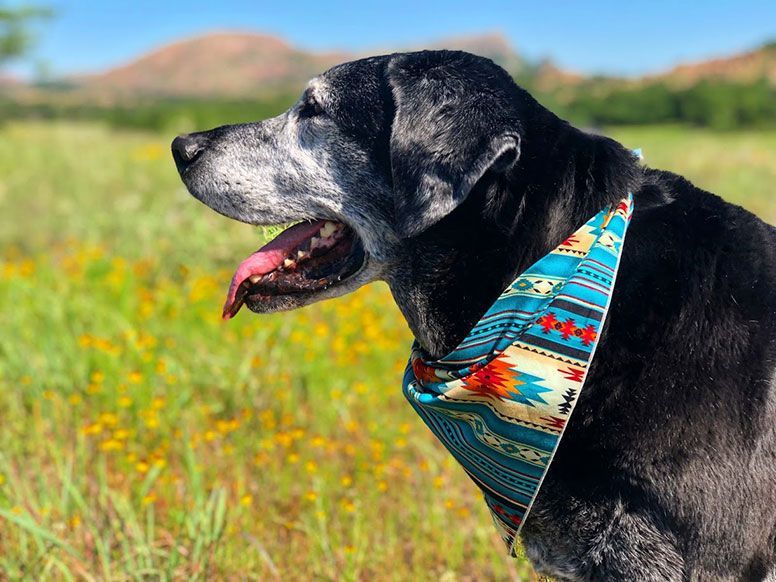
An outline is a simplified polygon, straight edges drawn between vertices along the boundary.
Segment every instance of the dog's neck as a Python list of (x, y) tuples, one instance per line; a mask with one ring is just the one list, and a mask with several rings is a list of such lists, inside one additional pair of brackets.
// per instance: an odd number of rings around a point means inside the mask
[[(463, 204), (450, 215), (408, 245), (407, 253), (389, 280), (392, 293), (417, 340), (430, 357), (439, 359), (458, 345), (506, 287), (521, 272), (548, 253), (602, 208), (617, 202), (629, 191), (636, 191), (642, 173), (633, 154), (614, 141), (580, 132), (549, 114), (536, 130), (523, 136), (523, 155), (508, 177), (485, 176)], [(545, 152), (540, 157), (532, 152)]]

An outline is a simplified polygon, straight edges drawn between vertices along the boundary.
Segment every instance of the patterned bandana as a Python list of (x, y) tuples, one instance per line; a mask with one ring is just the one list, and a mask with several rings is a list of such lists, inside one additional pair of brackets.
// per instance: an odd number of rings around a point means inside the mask
[(627, 227), (632, 215), (633, 198), (630, 194), (615, 207), (602, 210), (546, 256), (522, 273), (502, 294), (454, 351), (437, 361), (427, 361), (416, 343), (404, 377), (403, 392), (418, 414), (481, 489), (499, 532), (513, 556), (515, 539), (535, 499), (585, 381), (609, 305)]

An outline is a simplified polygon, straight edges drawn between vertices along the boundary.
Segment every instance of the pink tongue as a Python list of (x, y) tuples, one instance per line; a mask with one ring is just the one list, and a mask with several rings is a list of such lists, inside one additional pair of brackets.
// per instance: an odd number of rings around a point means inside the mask
[(231, 281), (225, 303), (222, 317), (226, 320), (231, 319), (237, 311), (232, 312), (231, 308), (235, 300), (238, 288), (242, 282), (254, 275), (264, 275), (271, 272), (281, 266), (284, 260), (289, 257), (296, 248), (319, 232), (326, 221), (318, 220), (313, 222), (303, 222), (285, 230), (279, 235), (243, 261), (238, 267)]

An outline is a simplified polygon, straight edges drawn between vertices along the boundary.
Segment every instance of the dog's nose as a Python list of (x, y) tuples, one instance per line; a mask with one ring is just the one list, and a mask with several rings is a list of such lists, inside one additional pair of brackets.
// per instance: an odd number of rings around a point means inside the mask
[(205, 148), (205, 140), (199, 135), (191, 135), (185, 134), (179, 136), (174, 139), (171, 145), (172, 154), (178, 168), (181, 171), (191, 164)]

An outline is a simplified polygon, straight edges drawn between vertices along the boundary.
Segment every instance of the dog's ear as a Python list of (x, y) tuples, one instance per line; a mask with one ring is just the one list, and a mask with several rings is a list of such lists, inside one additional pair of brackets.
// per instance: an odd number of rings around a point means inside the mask
[(506, 72), (488, 60), (465, 53), (445, 51), (425, 51), (394, 56), (388, 66), (387, 74), (395, 105), (395, 111), (390, 140), (390, 156), (398, 231), (401, 236), (410, 237), (419, 234), (451, 212), (466, 199), (472, 189), (487, 172), (503, 173), (509, 170), (520, 157), (519, 124), (509, 99), (509, 89), (513, 82)]

